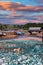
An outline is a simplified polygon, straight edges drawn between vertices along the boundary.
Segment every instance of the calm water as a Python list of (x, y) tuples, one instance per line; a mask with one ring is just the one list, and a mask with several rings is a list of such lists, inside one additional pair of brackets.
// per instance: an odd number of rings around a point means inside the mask
[[(35, 40), (30, 40), (26, 41), (25, 39), (25, 41), (21, 41), (17, 40), (19, 41), (12, 39), (14, 40), (10, 39), (12, 40), (0, 40), (0, 44), (2, 44), (2, 47), (5, 49), (1, 49), (0, 52), (0, 65), (43, 65), (43, 42), (42, 42)], [(16, 49), (20, 49), (19, 48), (21, 49), (18, 51), (16, 50), (15, 52), (12, 50)], [(9, 50), (5, 50), (8, 49), (8, 48), (12, 49), (8, 51)]]

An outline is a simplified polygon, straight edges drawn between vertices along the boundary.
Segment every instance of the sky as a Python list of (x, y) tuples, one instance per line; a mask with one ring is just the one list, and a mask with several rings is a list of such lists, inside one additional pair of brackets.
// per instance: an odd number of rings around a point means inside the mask
[(17, 24), (21, 25), (22, 24), (23, 25), (29, 23), (43, 23), (43, 0), (0, 0), (0, 24)]

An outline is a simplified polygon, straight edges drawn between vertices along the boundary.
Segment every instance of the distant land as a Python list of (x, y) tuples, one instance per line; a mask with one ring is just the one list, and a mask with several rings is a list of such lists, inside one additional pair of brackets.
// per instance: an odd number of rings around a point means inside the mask
[(42, 28), (43, 27), (43, 23), (37, 23), (39, 24), (33, 23), (28, 23), (24, 25), (20, 24), (22, 25), (16, 24), (17, 25), (13, 24), (14, 25), (10, 24), (0, 24), (0, 30), (6, 30), (9, 29), (7, 30), (14, 29), (23, 29), (28, 30), (29, 27), (41, 27)]

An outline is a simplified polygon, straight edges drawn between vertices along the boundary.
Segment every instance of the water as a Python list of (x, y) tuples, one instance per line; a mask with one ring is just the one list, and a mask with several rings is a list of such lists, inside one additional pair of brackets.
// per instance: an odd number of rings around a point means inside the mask
[[(43, 42), (40, 41), (37, 41), (37, 40), (25, 40), (25, 41), (21, 41), (19, 40), (17, 41), (17, 40), (11, 39), (11, 40), (0, 40), (0, 43), (2, 45), (2, 48), (4, 48), (4, 49), (0, 49), (0, 65), (43, 65)], [(10, 50), (7, 49), (10, 48)], [(15, 49), (16, 49), (16, 50)], [(15, 50), (15, 51), (14, 51)]]

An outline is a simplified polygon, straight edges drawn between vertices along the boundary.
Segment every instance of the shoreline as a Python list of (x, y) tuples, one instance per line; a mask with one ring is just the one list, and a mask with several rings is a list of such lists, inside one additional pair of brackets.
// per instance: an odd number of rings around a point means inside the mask
[(18, 38), (14, 40), (22, 40), (20, 41), (25, 40), (33, 40), (42, 41), (42, 38), (34, 37), (28, 37), (24, 38)]
[(5, 40), (17, 40), (18, 41), (19, 40), (21, 41), (24, 40), (22, 41), (27, 40), (33, 40), (42, 41), (42, 38), (40, 37), (36, 37), (32, 36), (34, 37), (30, 36), (29, 37), (25, 37), (17, 38), (3, 38), (5, 39), (1, 38), (0, 41)]

